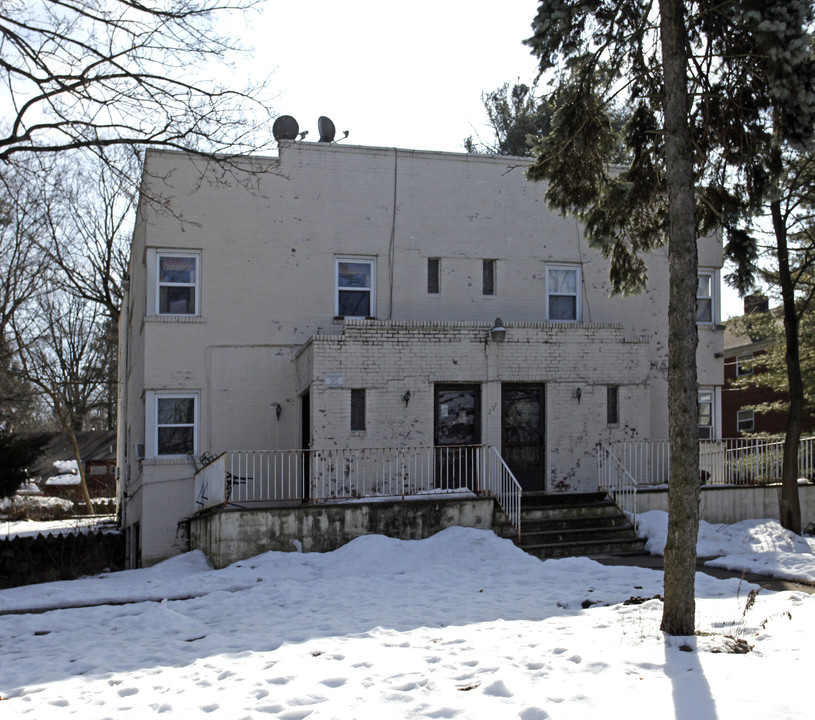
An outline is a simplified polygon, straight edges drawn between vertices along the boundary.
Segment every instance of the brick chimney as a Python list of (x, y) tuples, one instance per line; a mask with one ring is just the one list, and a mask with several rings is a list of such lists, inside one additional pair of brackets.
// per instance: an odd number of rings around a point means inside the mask
[(769, 302), (768, 297), (759, 293), (755, 293), (748, 296), (744, 297), (743, 302), (745, 315), (756, 313), (768, 312), (769, 308)]

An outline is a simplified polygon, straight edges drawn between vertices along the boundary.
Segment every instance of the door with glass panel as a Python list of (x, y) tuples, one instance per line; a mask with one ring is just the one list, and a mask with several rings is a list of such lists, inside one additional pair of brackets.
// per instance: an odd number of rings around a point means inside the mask
[(435, 473), (435, 487), (450, 490), (466, 487), (473, 491), (478, 491), (478, 475), (477, 470), (478, 452), (475, 447), (481, 443), (480, 392), (480, 385), (435, 385), (435, 415), (434, 422), (436, 454)]
[(529, 384), (502, 384), (502, 456), (524, 491), (545, 491), (545, 461), (544, 386)]

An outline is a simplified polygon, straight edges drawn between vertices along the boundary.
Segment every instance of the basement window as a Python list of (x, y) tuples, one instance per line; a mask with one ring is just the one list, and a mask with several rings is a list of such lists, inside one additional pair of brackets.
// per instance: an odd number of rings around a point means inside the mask
[(366, 393), (365, 389), (351, 389), (351, 432), (364, 432), (366, 429)]

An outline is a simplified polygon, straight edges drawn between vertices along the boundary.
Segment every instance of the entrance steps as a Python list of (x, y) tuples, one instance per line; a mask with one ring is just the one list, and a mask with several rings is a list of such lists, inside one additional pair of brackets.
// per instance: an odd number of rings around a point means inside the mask
[(499, 536), (512, 539), (525, 551), (543, 559), (576, 556), (639, 553), (644, 551), (645, 540), (637, 538), (633, 527), (629, 520), (604, 493), (559, 494), (555, 495), (538, 492), (524, 492), (521, 498), (521, 537), (519, 543), (515, 531), (504, 513), (496, 504), (493, 516), (493, 529)]

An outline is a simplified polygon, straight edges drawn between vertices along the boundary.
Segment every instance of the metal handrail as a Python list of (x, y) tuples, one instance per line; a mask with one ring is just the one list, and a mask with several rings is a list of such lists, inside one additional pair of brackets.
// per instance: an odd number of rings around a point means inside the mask
[(610, 447), (605, 443), (600, 443), (597, 455), (598, 465), (598, 484), (600, 488), (605, 490), (618, 508), (629, 515), (635, 530), (637, 525), (637, 481), (618, 458)]

